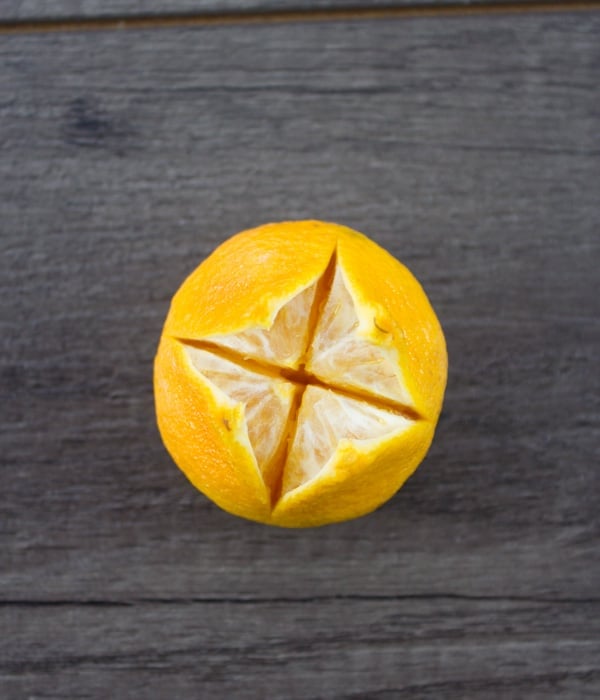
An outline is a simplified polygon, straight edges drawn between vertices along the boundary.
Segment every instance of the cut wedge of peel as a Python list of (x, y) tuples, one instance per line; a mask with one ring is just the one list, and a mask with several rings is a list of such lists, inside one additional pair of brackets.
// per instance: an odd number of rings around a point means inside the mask
[(443, 332), (424, 291), (408, 269), (368, 238), (346, 227), (315, 221), (273, 223), (238, 234), (224, 243), (195, 270), (176, 293), (165, 324), (155, 362), (155, 396), (158, 425), (168, 451), (193, 484), (226, 511), (254, 520), (285, 527), (307, 527), (345, 520), (368, 513), (391, 497), (422, 461), (430, 445), (441, 408), (447, 375), (447, 357)]

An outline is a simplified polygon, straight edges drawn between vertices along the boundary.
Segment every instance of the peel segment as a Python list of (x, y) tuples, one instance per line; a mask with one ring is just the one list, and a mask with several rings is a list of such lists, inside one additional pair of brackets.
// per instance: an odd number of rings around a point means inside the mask
[(162, 336), (155, 364), (155, 387), (156, 403), (162, 408), (157, 413), (158, 425), (165, 444), (175, 462), (181, 467), (192, 484), (228, 512), (262, 522), (269, 521), (271, 517), (270, 495), (256, 463), (249, 441), (244, 440), (245, 427), (242, 414), (237, 407), (218, 402), (208, 384), (201, 379), (188, 360), (184, 346), (176, 340)]
[(433, 426), (427, 421), (418, 421), (413, 423), (403, 432), (359, 444), (348, 441), (341, 441), (334, 456), (315, 479), (282, 496), (272, 512), (271, 523), (285, 527), (310, 527), (347, 520), (369, 513), (391, 498), (418, 466), (429, 448), (433, 435)]
[(237, 234), (222, 244), (188, 277), (173, 298), (163, 333), (170, 336), (195, 340), (206, 339), (216, 336), (235, 334), (258, 328), (266, 329), (272, 326), (279, 310), (301, 292), (317, 282), (325, 270), (334, 252), (337, 239), (335, 227), (310, 221), (268, 225)]
[(447, 375), (447, 352), (443, 332), (433, 309), (420, 284), (408, 269), (381, 247), (375, 245), (360, 233), (349, 236), (340, 236), (337, 245), (337, 258), (344, 271), (346, 281), (359, 313), (364, 316), (364, 329), (372, 328), (370, 336), (376, 340), (378, 331), (374, 324), (368, 324), (369, 317), (376, 318), (379, 326), (390, 331), (390, 344), (397, 352), (404, 382), (417, 412), (435, 422), (441, 410)]
[(244, 445), (260, 471), (268, 488), (272, 490), (279, 478), (279, 456), (282, 443), (286, 437), (290, 413), (298, 388), (290, 382), (275, 376), (270, 376), (249, 370), (212, 352), (189, 345), (184, 346), (187, 358), (203, 383), (208, 383), (217, 404), (226, 412), (242, 415), (236, 428), (226, 419), (226, 425), (237, 441)]
[(358, 391), (377, 398), (388, 399), (408, 406), (412, 406), (412, 398), (405, 385), (397, 348), (393, 344), (393, 339), (389, 319), (380, 312), (356, 301), (351, 293), (342, 265), (337, 264), (328, 298), (324, 301), (307, 358), (306, 369), (327, 384)]
[(411, 425), (411, 421), (405, 417), (389, 410), (384, 410), (365, 401), (347, 397), (335, 391), (314, 386), (307, 386), (303, 394), (302, 400), (296, 420), (295, 430), (283, 471), (282, 494), (290, 492), (306, 483), (319, 478), (327, 469), (329, 462), (336, 459), (336, 455), (342, 444), (350, 443), (360, 447), (369, 444), (375, 445), (395, 434), (401, 434)]

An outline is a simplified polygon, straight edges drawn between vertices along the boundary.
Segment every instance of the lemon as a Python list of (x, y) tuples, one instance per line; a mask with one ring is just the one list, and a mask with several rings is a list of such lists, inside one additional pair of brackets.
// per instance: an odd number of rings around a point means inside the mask
[(157, 422), (164, 442), (173, 459), (197, 488), (228, 512), (260, 522), (287, 527), (315, 526), (350, 519), (370, 512), (392, 496), (422, 461), (429, 447), (442, 406), (447, 374), (446, 346), (440, 324), (421, 286), (407, 268), (367, 237), (344, 226), (316, 221), (273, 223), (235, 235), (216, 249), (186, 280), (174, 296), (156, 355), (154, 379)]

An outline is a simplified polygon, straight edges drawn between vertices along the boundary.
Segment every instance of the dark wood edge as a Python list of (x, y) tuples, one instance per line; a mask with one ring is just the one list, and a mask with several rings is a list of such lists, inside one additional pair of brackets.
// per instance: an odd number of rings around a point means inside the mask
[(495, 2), (491, 4), (482, 0), (467, 3), (463, 2), (441, 5), (435, 3), (371, 8), (366, 7), (322, 8), (294, 10), (209, 12), (192, 14), (184, 13), (149, 15), (50, 18), (0, 21), (0, 34), (100, 30), (165, 28), (303, 22), (429, 17), (444, 17), (478, 15), (536, 13), (556, 13), (600, 10), (600, 0), (575, 1), (523, 0), (515, 2)]

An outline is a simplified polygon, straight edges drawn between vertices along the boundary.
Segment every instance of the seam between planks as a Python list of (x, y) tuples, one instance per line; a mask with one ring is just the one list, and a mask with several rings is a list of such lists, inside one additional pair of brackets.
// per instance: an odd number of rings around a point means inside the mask
[(58, 18), (52, 19), (0, 21), (0, 34), (23, 34), (32, 33), (176, 28), (183, 27), (199, 27), (330, 21), (356, 21), (373, 19), (414, 18), (543, 13), (558, 13), (590, 11), (600, 11), (600, 0), (549, 2), (545, 0), (523, 0), (519, 2), (499, 2), (492, 5), (477, 1), (469, 5), (459, 2), (441, 6), (435, 4), (396, 6), (374, 8), (362, 7), (335, 8), (329, 9), (283, 10), (251, 12), (238, 11), (219, 13), (178, 14)]
[(21, 599), (17, 598), (0, 600), (0, 607), (131, 607), (141, 605), (171, 606), (176, 605), (264, 605), (287, 604), (314, 604), (343, 601), (360, 602), (401, 602), (428, 601), (435, 602), (458, 601), (469, 603), (557, 605), (600, 605), (600, 598), (579, 598), (547, 596), (505, 595), (475, 595), (452, 593), (424, 593), (420, 594), (379, 595), (375, 594), (337, 594), (306, 596), (257, 597), (253, 596), (243, 597), (232, 596), (176, 597), (171, 598), (159, 597), (150, 597), (115, 599), (86, 598), (78, 599), (63, 598), (59, 599)]

